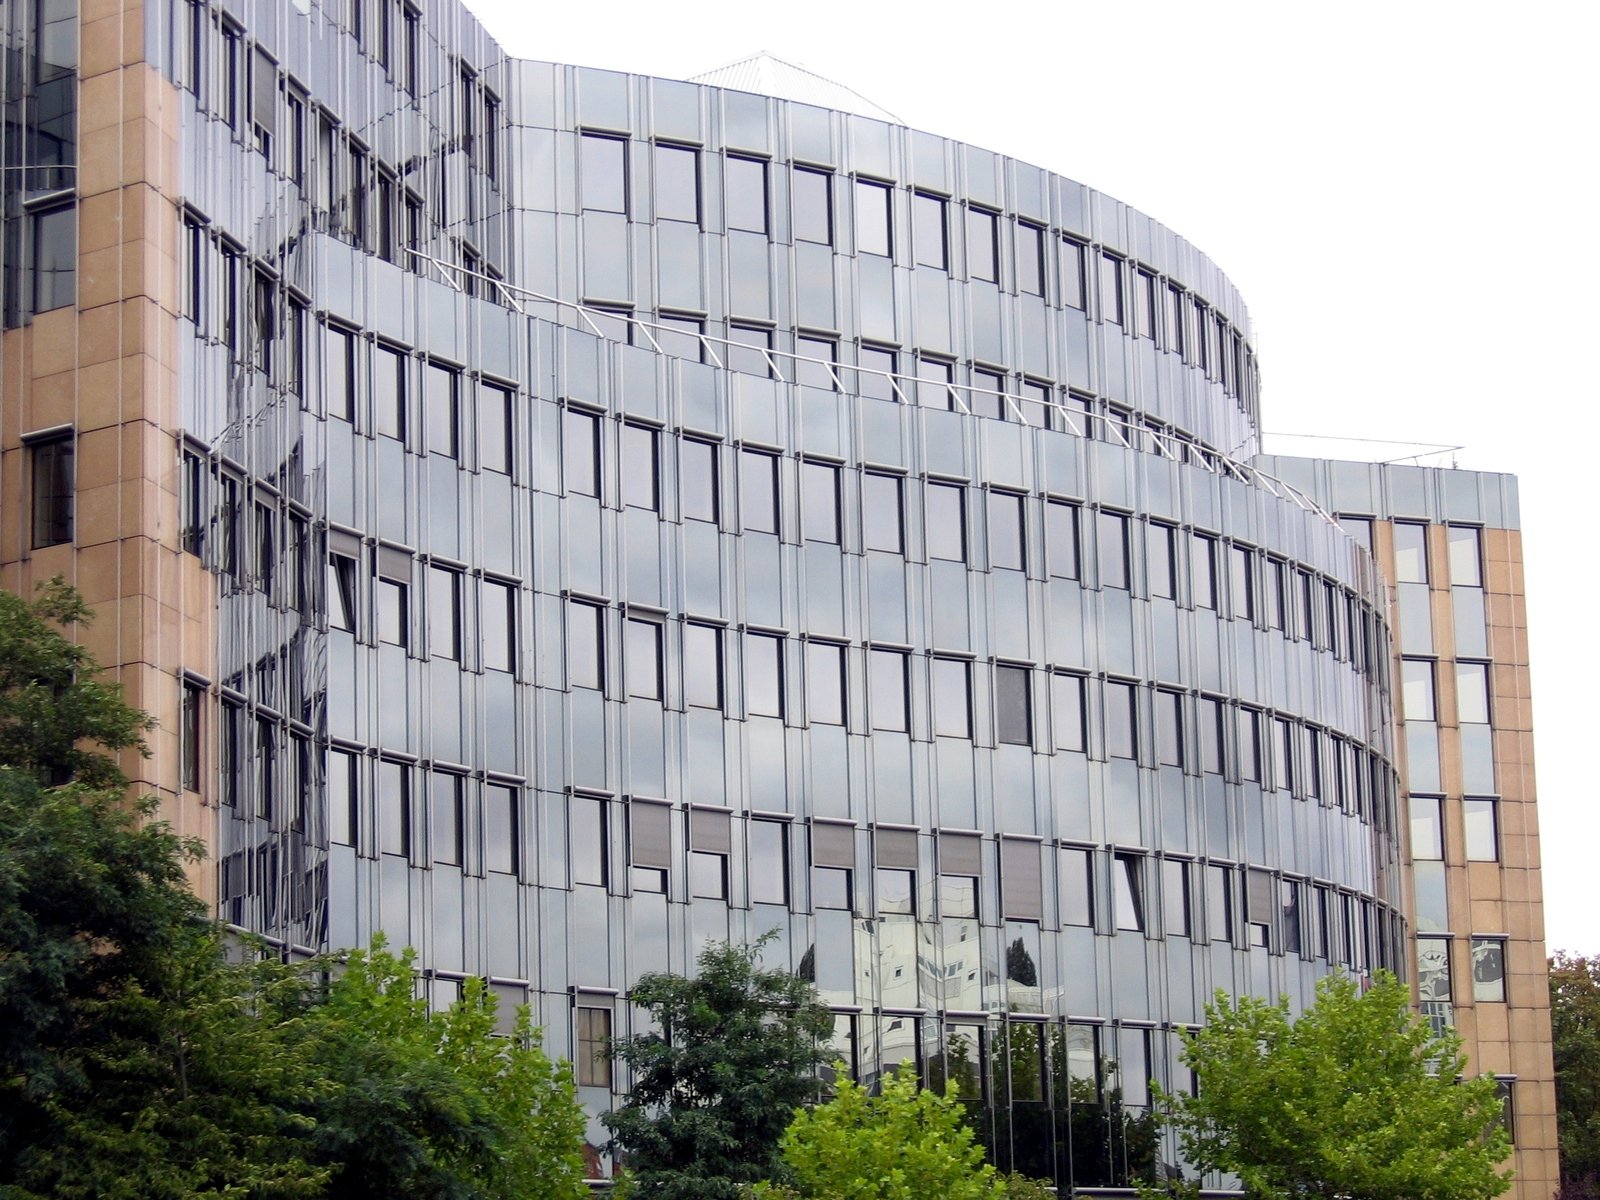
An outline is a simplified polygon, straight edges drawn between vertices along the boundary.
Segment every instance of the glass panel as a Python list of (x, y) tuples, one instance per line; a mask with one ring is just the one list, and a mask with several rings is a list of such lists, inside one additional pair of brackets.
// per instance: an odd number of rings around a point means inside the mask
[(595, 605), (572, 603), (568, 611), (568, 678), (570, 686), (599, 689), (603, 686), (604, 659), (603, 624), (603, 610)]
[(750, 635), (745, 639), (747, 708), (751, 715), (782, 717), (784, 712), (782, 678), (782, 639), (766, 635)]
[(908, 655), (901, 651), (873, 649), (869, 653), (871, 720), (874, 729), (904, 732), (908, 729), (907, 676)]
[(844, 649), (840, 645), (813, 641), (806, 644), (807, 686), (807, 716), (812, 723), (844, 724)]
[(747, 531), (776, 533), (778, 529), (777, 473), (777, 458), (770, 454), (745, 450), (740, 452), (740, 493), (743, 527)]
[(519, 833), (518, 792), (514, 788), (490, 785), (484, 789), (484, 863), (486, 871), (514, 874), (518, 871), (520, 842)]
[(1448, 1004), (1452, 999), (1448, 939), (1419, 937), (1416, 941), (1417, 969), (1419, 999), (1425, 1003), (1431, 1002)]
[(917, 265), (946, 270), (948, 265), (947, 203), (944, 198), (914, 192), (912, 200), (913, 237)]
[(1426, 545), (1426, 525), (1412, 523), (1395, 523), (1394, 532), (1396, 583), (1428, 583)]
[(970, 664), (962, 659), (933, 658), (932, 662), (934, 699), (934, 733), (941, 735), (967, 738), (971, 736), (970, 705)]
[(656, 203), (656, 219), (700, 223), (700, 211), (698, 151), (691, 147), (657, 144), (654, 148)]
[(434, 773), (431, 778), (429, 801), (431, 812), (431, 845), (433, 861), (440, 864), (461, 865), (463, 845), (462, 779), (458, 776)]
[(763, 234), (768, 233), (767, 176), (767, 163), (762, 160), (729, 156), (725, 163), (726, 212), (728, 228)]
[(904, 549), (901, 490), (901, 477), (868, 472), (862, 476), (862, 504), (866, 549), (902, 553)]
[(1153, 523), (1147, 526), (1147, 569), (1149, 593), (1152, 597), (1171, 598), (1176, 597), (1175, 544), (1176, 530), (1169, 526)]
[(1104, 587), (1127, 589), (1128, 585), (1128, 545), (1127, 528), (1128, 518), (1122, 514), (1100, 509), (1098, 517), (1100, 583)]
[(890, 254), (892, 245), (891, 229), (890, 188), (880, 183), (859, 179), (855, 181), (856, 219), (856, 240), (858, 253), (886, 256)]
[(569, 494), (598, 496), (600, 475), (599, 456), (599, 424), (597, 415), (574, 409), (565, 409), (563, 419), (563, 464), (566, 489)]
[(659, 509), (658, 464), (657, 447), (658, 435), (655, 429), (625, 423), (622, 428), (622, 455), (621, 484), (623, 505), (654, 511)]
[(1144, 859), (1138, 856), (1116, 855), (1114, 861), (1113, 883), (1116, 927), (1120, 930), (1137, 931), (1142, 932), (1145, 927), (1145, 914), (1143, 880)]
[(991, 567), (1022, 570), (1025, 564), (1025, 543), (1023, 497), (1003, 492), (989, 492), (988, 496), (990, 555)]
[(1052, 577), (1075, 579), (1080, 577), (1079, 506), (1051, 500), (1045, 505), (1046, 535), (1046, 549), (1049, 571)]
[(926, 529), (928, 558), (962, 562), (966, 561), (964, 500), (965, 488), (959, 484), (942, 484), (929, 481), (926, 491)]
[(1478, 1002), (1504, 1002), (1506, 998), (1505, 983), (1505, 942), (1501, 939), (1473, 938), (1471, 944), (1474, 1000)]
[(1064, 925), (1093, 926), (1093, 905), (1092, 862), (1091, 851), (1065, 847), (1060, 854), (1060, 919)]
[(1084, 677), (1059, 673), (1052, 676), (1054, 741), (1056, 749), (1082, 753), (1085, 749), (1084, 700)]
[(1497, 801), (1492, 798), (1477, 798), (1469, 797), (1463, 800), (1465, 831), (1466, 856), (1469, 861), (1498, 861)]
[(1085, 246), (1069, 239), (1063, 241), (1061, 254), (1062, 272), (1062, 305), (1081, 310), (1086, 308), (1085, 263)]
[(1489, 664), (1481, 662), (1457, 662), (1456, 670), (1458, 718), (1461, 723), (1487, 724), (1490, 720), (1489, 697)]
[(793, 233), (796, 240), (829, 245), (833, 244), (833, 221), (830, 173), (796, 167), (792, 176)]
[(479, 392), (479, 461), (484, 470), (505, 474), (512, 474), (514, 449), (511, 420), (511, 392), (485, 383)]
[(1104, 688), (1106, 735), (1106, 753), (1109, 758), (1132, 759), (1136, 757), (1135, 687), (1131, 684), (1117, 681), (1107, 681)]
[(801, 466), (802, 502), (802, 517), (805, 540), (837, 544), (840, 540), (839, 497), (839, 467), (830, 464), (805, 461)]
[(587, 210), (621, 213), (627, 213), (626, 192), (626, 140), (589, 134), (580, 136), (581, 155), (580, 159), (582, 207)]
[(627, 691), (630, 697), (658, 700), (662, 698), (662, 627), (657, 621), (630, 619), (625, 622)]
[(684, 439), (679, 444), (679, 457), (682, 515), (684, 519), (705, 521), (714, 523), (718, 521), (720, 508), (718, 447), (712, 443)]
[(1030, 673), (1025, 667), (997, 666), (995, 670), (996, 739), (1003, 744), (1031, 745), (1031, 718)]
[(1418, 930), (1432, 932), (1449, 930), (1449, 922), (1444, 863), (1436, 861), (1415, 861), (1412, 868), (1416, 897), (1416, 918)]
[(459, 398), (460, 373), (429, 362), (425, 374), (425, 394), (426, 438), (428, 451), (454, 458), (458, 455)]
[(1483, 583), (1480, 540), (1481, 532), (1477, 527), (1448, 526), (1447, 534), (1450, 581), (1453, 585), (1481, 587)]
[(1405, 721), (1434, 721), (1436, 717), (1434, 681), (1434, 661), (1425, 659), (1402, 659), (1402, 709)]
[(685, 702), (691, 706), (721, 709), (723, 705), (722, 680), (722, 631), (719, 627), (689, 623), (684, 625), (684, 654)]
[(749, 827), (750, 859), (749, 889), (751, 902), (787, 905), (789, 901), (787, 844), (788, 840), (788, 823), (765, 820), (750, 820)]
[(993, 282), (998, 280), (997, 213), (968, 207), (966, 221), (968, 271), (971, 279)]
[(1190, 932), (1189, 863), (1175, 859), (1165, 859), (1162, 865), (1162, 878), (1163, 926), (1166, 936), (1188, 936)]
[(1040, 227), (1019, 221), (1016, 228), (1017, 290), (1023, 294), (1044, 296), (1044, 263), (1043, 258), (1044, 232)]

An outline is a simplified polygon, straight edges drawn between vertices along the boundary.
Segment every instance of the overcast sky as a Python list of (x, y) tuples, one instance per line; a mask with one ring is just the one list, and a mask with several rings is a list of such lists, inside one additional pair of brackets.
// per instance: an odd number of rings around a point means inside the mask
[[(852, 87), (913, 126), (1022, 158), (1121, 198), (1190, 239), (1230, 276), (1250, 308), (1262, 368), (1264, 425), (1269, 434), (1320, 434), (1459, 446), (1457, 465), (1520, 475), (1529, 601), (1548, 945), (1600, 953), (1600, 891), (1593, 883), (1600, 808), (1579, 748), (1596, 738), (1584, 678), (1597, 678), (1595, 526), (1597, 368), (1591, 364), (1600, 328), (1600, 206), (1596, 202), (1600, 6), (1571, 3), (1235, 3), (1062, 2), (1046, 4), (685, 3), (531, 4), (528, 0), (466, 0), (511, 54), (682, 79), (764, 50)], [(1388, 458), (1385, 447), (1268, 439), (1268, 450)]]

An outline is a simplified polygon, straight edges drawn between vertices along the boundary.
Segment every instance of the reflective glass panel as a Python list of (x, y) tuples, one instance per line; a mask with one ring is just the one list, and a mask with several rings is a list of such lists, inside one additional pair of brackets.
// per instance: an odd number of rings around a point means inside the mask
[(795, 240), (828, 245), (833, 244), (832, 175), (827, 172), (796, 167), (792, 176), (793, 231)]
[(966, 550), (964, 502), (965, 488), (959, 484), (938, 483), (930, 481), (926, 490), (926, 530), (928, 558), (952, 561), (966, 561)]
[(970, 664), (964, 660), (935, 657), (932, 661), (934, 700), (934, 732), (938, 735), (961, 737), (971, 737)]
[(866, 549), (903, 553), (904, 547), (901, 493), (902, 482), (899, 476), (867, 472), (862, 477), (862, 513)]

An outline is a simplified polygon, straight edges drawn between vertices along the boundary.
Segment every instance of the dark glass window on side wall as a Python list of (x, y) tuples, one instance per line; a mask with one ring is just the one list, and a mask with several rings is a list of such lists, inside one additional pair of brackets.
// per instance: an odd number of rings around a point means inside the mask
[(858, 178), (855, 182), (856, 244), (858, 253), (886, 256), (892, 253), (891, 190), (888, 185)]
[(826, 245), (833, 245), (832, 175), (828, 172), (797, 167), (792, 171), (791, 188), (793, 235), (795, 240)]
[(41, 548), (70, 542), (74, 536), (75, 446), (74, 437), (70, 434), (29, 443), (31, 486), (32, 548)]
[(768, 233), (767, 161), (760, 159), (730, 156), (725, 161), (725, 199), (727, 227), (731, 230), (739, 230), (763, 234)]
[(657, 143), (654, 148), (655, 182), (655, 211), (658, 220), (674, 220), (699, 224), (701, 216), (699, 174), (699, 152), (696, 148)]
[(75, 204), (33, 210), (28, 217), (32, 237), (29, 264), (32, 280), (28, 301), (32, 312), (38, 313), (70, 306), (76, 301), (77, 211)]
[(1032, 740), (1032, 707), (1030, 691), (1030, 672), (1026, 667), (999, 665), (995, 667), (995, 713), (997, 741), (1002, 744), (1030, 745)]
[(625, 214), (627, 210), (627, 142), (622, 138), (584, 133), (580, 138), (580, 188), (582, 209)]
[(912, 196), (913, 239), (917, 265), (948, 270), (948, 249), (947, 201), (942, 197), (916, 192)]

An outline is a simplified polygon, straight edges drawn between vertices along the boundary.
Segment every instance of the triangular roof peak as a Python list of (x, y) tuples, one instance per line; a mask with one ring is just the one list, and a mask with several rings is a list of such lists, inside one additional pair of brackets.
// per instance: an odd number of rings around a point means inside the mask
[(896, 115), (867, 99), (855, 90), (763, 50), (751, 56), (692, 77), (689, 82), (735, 90), (751, 92), (853, 113), (894, 124), (905, 124)]

